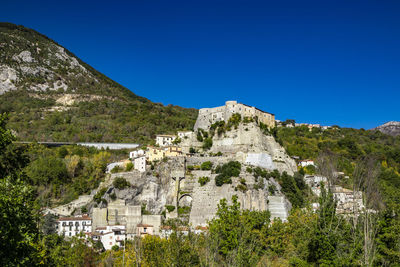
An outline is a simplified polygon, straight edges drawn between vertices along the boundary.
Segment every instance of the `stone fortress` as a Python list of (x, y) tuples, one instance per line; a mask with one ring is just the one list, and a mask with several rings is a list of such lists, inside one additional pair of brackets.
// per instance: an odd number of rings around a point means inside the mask
[[(180, 142), (174, 146), (182, 152), (168, 155), (164, 153), (162, 158), (155, 160), (151, 159), (151, 147), (146, 151), (144, 156), (147, 162), (143, 171), (134, 169), (130, 171), (109, 174), (106, 179), (91, 195), (59, 208), (67, 215), (85, 205), (93, 219), (93, 229), (121, 224), (125, 226), (128, 237), (133, 237), (142, 225), (146, 225), (151, 228), (153, 233), (161, 235), (162, 221), (171, 218), (184, 218), (192, 229), (206, 226), (215, 216), (219, 202), (224, 198), (231, 202), (232, 196), (237, 195), (242, 208), (253, 210), (269, 210), (272, 218), (279, 218), (284, 221), (288, 218), (291, 205), (281, 190), (279, 183), (272, 178), (256, 177), (246, 169), (259, 167), (269, 171), (277, 169), (281, 173), (285, 171), (291, 175), (297, 170), (296, 162), (287, 155), (283, 147), (278, 144), (273, 137), (259, 127), (260, 122), (271, 128), (275, 126), (275, 120), (274, 115), (249, 106), (232, 101), (227, 101), (224, 107), (201, 109), (193, 132), (180, 132), (175, 138), (179, 137)], [(227, 122), (234, 113), (240, 113), (242, 121), (237, 127), (233, 127), (222, 134), (212, 136), (212, 147), (206, 150), (197, 138), (197, 132), (200, 128), (204, 131), (208, 131), (212, 123), (223, 120)], [(232, 178), (232, 184), (216, 185), (215, 179), (218, 174), (211, 170), (202, 170), (198, 168), (203, 163), (209, 161), (213, 163), (213, 168), (232, 161), (237, 161), (241, 163), (240, 175)], [(130, 187), (122, 190), (114, 187), (112, 182), (118, 177), (123, 177), (130, 183)], [(98, 205), (91, 198), (102, 188), (106, 188), (106, 192), (101, 198), (107, 200)], [(171, 146), (172, 139), (165, 142), (165, 136), (158, 135), (159, 149)], [(209, 177), (209, 182), (201, 186), (199, 182), (200, 177)], [(237, 190), (241, 182), (246, 184), (246, 190)], [(271, 186), (277, 189), (273, 194), (268, 190)], [(246, 122), (242, 120), (246, 117), (253, 119)]]
[(195, 131), (199, 129), (206, 129), (210, 127), (214, 123), (218, 121), (223, 121), (228, 122), (229, 118), (235, 113), (239, 113), (242, 117), (257, 118), (259, 123), (261, 122), (271, 128), (275, 127), (275, 115), (261, 110), (255, 107), (254, 107), (239, 103), (236, 101), (226, 101), (225, 105), (223, 106), (212, 108), (204, 108), (200, 109), (194, 128)]

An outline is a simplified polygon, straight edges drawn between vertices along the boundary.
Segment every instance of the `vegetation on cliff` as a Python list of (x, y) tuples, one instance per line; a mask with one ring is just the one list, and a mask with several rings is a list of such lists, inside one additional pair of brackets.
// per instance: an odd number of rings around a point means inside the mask
[(105, 142), (130, 142), (149, 143), (157, 133), (173, 133), (178, 130), (189, 129), (193, 127), (197, 114), (196, 109), (187, 109), (172, 105), (164, 106), (137, 95), (97, 71), (52, 40), (34, 30), (8, 23), (0, 23), (0, 72), (5, 71), (15, 73), (16, 78), (8, 87), (13, 88), (0, 95), (0, 113), (6, 112), (10, 113), (9, 127), (14, 130), (20, 140), (29, 141), (65, 141), (80, 142), (84, 141)]

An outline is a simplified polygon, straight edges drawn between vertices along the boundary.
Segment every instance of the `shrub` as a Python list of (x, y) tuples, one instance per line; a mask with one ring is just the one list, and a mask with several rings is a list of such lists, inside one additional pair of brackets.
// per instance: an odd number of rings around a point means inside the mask
[(246, 172), (251, 173), (253, 172), (253, 169), (251, 167), (247, 167), (246, 170)]
[(212, 168), (213, 163), (210, 161), (205, 161), (207, 162), (203, 162), (201, 165), (201, 170), (211, 170)]
[(187, 169), (190, 171), (194, 170), (194, 166), (193, 165), (189, 165), (188, 164)]
[(128, 162), (130, 163), (127, 163), (125, 171), (126, 170), (127, 171), (131, 171), (133, 169), (134, 165), (132, 162)]
[(196, 153), (196, 150), (192, 147), (189, 148), (189, 153), (193, 153), (192, 154)]
[(175, 206), (173, 205), (167, 205), (165, 206), (168, 211), (169, 212), (173, 212), (175, 210)]
[(121, 177), (117, 177), (113, 182), (113, 186), (118, 189), (123, 190), (121, 189), (125, 189), (125, 188), (130, 186), (130, 184), (125, 178)]
[(117, 198), (115, 193), (114, 193), (110, 195), (110, 197), (113, 201), (117, 199), (115, 198)]
[(107, 189), (108, 188), (102, 188), (94, 195), (93, 200), (97, 202), (98, 203), (100, 203), (104, 194), (106, 193)]
[(240, 184), (236, 186), (235, 190), (238, 190), (244, 193), (245, 192), (247, 191), (247, 186), (242, 184)]
[(215, 171), (220, 175), (217, 175), (215, 179), (216, 183), (217, 186), (221, 186), (224, 184), (231, 184), (232, 182), (231, 177), (238, 177), (240, 174), (241, 169), (241, 165), (240, 162), (236, 161), (231, 161), (221, 166), (218, 166)]
[(117, 165), (113, 167), (110, 172), (113, 173), (117, 173), (122, 171), (123, 169), (118, 165)]
[(210, 137), (209, 137), (205, 139), (204, 140), (202, 148), (205, 150), (207, 150), (211, 148), (213, 144), (212, 138)]
[(270, 194), (270, 195), (274, 195), (276, 191), (276, 186), (272, 184), (270, 186), (269, 184), (268, 191)]
[(206, 177), (201, 177), (198, 179), (198, 183), (199, 182), (201, 186), (203, 186), (209, 182), (210, 181), (209, 177), (204, 176)]

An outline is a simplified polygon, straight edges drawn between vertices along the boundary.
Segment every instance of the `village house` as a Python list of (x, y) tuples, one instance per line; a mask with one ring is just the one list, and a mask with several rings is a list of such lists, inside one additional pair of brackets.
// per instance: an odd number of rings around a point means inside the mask
[(134, 159), (138, 157), (145, 156), (145, 151), (141, 149), (133, 151), (132, 150), (129, 154), (129, 158), (131, 159)]
[(139, 171), (140, 172), (145, 172), (146, 170), (146, 156), (141, 156), (134, 158), (133, 163), (134, 161), (134, 169)]
[(167, 146), (171, 146), (176, 138), (176, 136), (174, 135), (157, 135), (156, 138), (156, 145), (160, 146), (161, 147)]
[(159, 161), (163, 159), (165, 157), (174, 157), (181, 156), (182, 154), (182, 150), (180, 147), (176, 146), (169, 146), (165, 147), (161, 147), (163, 148), (155, 147), (149, 147), (148, 154), (148, 160), (151, 162), (155, 161)]
[(159, 161), (163, 159), (165, 155), (165, 151), (164, 148), (156, 147), (148, 147), (148, 151), (147, 156), (148, 154), (148, 160), (151, 162), (155, 161)]
[(113, 246), (118, 245), (119, 247), (123, 247), (124, 246), (124, 242), (126, 239), (126, 226), (122, 225), (109, 225), (107, 226), (101, 227), (97, 227), (96, 230), (92, 235), (93, 240), (98, 241), (100, 241), (103, 245), (104, 249), (108, 250), (112, 248)]
[(302, 167), (311, 166), (315, 166), (314, 161), (312, 160), (306, 159), (308, 160), (304, 160), (300, 161), (298, 165)]
[(149, 224), (145, 224), (141, 223), (142, 224), (138, 224), (136, 228), (136, 236), (141, 237), (143, 237), (147, 235), (154, 235), (154, 226)]
[(165, 148), (165, 157), (174, 157), (181, 156), (182, 154), (182, 149), (180, 147), (174, 146), (169, 146)]
[(89, 216), (85, 215), (78, 215), (80, 216), (70, 217), (62, 217), (57, 220), (57, 224), (56, 226), (57, 232), (59, 235), (63, 235), (67, 237), (70, 237), (78, 235), (80, 233), (89, 234), (92, 230), (92, 220)]

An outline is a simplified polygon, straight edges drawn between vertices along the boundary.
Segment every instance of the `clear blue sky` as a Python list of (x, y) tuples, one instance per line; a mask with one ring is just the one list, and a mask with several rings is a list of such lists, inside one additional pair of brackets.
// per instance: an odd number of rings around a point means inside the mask
[(197, 108), (223, 105), (226, 100), (236, 100), (276, 114), (277, 119), (293, 118), (297, 121), (368, 129), (390, 120), (400, 120), (400, 0), (387, 1), (383, 0), (339, 1), (320, 0), (314, 1), (254, 1), (216, 0), (154, 1), (150, 0), (132, 1), (27, 1), (1, 0), (0, 20), (20, 24), (38, 31), (52, 38), (101, 72), (138, 94), (156, 102)]

